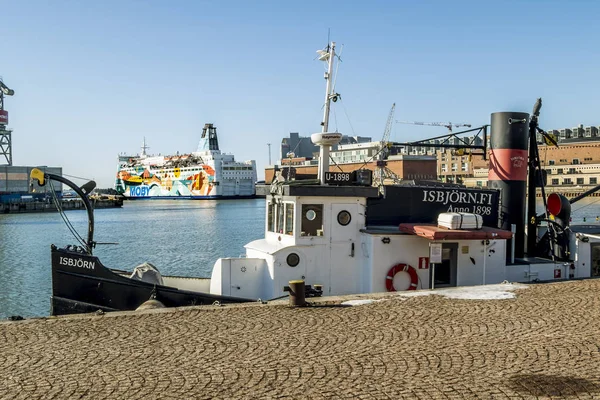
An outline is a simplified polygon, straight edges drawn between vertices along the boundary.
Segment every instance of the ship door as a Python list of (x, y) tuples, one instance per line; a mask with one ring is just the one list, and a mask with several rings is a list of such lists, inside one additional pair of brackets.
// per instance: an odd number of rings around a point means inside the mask
[(238, 196), (240, 195), (240, 180), (238, 179), (236, 179), (235, 188), (235, 195)]
[(442, 264), (435, 264), (434, 270), (430, 270), (430, 288), (433, 279), (434, 288), (443, 287), (453, 287), (457, 285), (457, 265), (458, 243), (444, 243), (442, 247)]
[(329, 294), (333, 295), (356, 293), (360, 292), (360, 286), (361, 278), (358, 266), (358, 254), (359, 218), (359, 204), (331, 204), (329, 221), (330, 249), (330, 272), (329, 283), (330, 281), (329, 293), (327, 291), (328, 288), (324, 288), (325, 294)]
[(591, 268), (591, 276), (594, 277), (600, 277), (600, 243), (595, 243), (590, 245), (591, 263), (590, 262)]

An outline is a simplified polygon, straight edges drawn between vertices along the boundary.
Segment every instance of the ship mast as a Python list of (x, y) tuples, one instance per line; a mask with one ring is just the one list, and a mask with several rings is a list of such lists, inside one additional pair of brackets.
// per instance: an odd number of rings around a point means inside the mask
[(339, 143), (341, 139), (342, 135), (338, 133), (329, 133), (328, 129), (331, 100), (337, 101), (339, 94), (333, 92), (332, 78), (333, 72), (333, 61), (335, 57), (335, 42), (331, 42), (328, 46), (326, 50), (320, 50), (316, 52), (319, 54), (319, 60), (328, 62), (328, 68), (325, 74), (325, 78), (327, 82), (326, 87), (326, 91), (323, 121), (321, 122), (322, 130), (320, 134), (315, 134), (311, 135), (311, 141), (320, 146), (318, 173), (318, 178), (321, 184), (325, 184), (325, 176), (329, 169), (329, 155), (331, 145)]
[(145, 137), (144, 135), (143, 142), (143, 143), (141, 147), (141, 151), (140, 158), (145, 158), (147, 155), (146, 150), (149, 149), (149, 146), (147, 146)]
[(332, 89), (332, 84), (333, 62), (335, 55), (335, 42), (331, 42), (331, 46), (328, 46), (329, 48), (327, 53), (321, 55), (320, 59), (324, 59), (324, 57), (328, 57), (328, 70), (325, 75), (326, 83), (326, 90), (324, 111), (324, 115), (322, 123), (322, 133), (328, 132), (328, 128), (330, 109), (330, 103), (333, 96)]

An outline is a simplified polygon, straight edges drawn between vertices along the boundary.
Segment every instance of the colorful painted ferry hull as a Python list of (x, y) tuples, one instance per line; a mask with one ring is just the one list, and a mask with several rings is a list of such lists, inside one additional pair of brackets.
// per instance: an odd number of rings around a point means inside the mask
[[(218, 198), (222, 196), (217, 189), (214, 169), (207, 165), (199, 165), (187, 168), (174, 168), (157, 170), (150, 168), (138, 168), (131, 171), (127, 169), (120, 170), (117, 175), (116, 188), (119, 193), (130, 198), (145, 198), (168, 197), (178, 198), (182, 197), (189, 198)], [(251, 185), (245, 185), (244, 191), (251, 195)]]

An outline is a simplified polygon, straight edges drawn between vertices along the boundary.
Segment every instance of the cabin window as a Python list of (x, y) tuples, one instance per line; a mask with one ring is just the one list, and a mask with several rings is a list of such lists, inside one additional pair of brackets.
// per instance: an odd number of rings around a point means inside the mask
[(274, 232), (274, 227), (275, 207), (275, 203), (269, 203), (268, 206), (268, 222), (267, 220), (268, 225), (267, 230), (271, 232)]
[(555, 160), (549, 160), (548, 163), (548, 165), (555, 165)]
[(295, 267), (299, 264), (300, 260), (300, 258), (298, 254), (294, 253), (290, 253), (287, 257), (286, 260), (287, 264), (291, 267)]
[(293, 227), (294, 205), (293, 203), (279, 203), (273, 202), (268, 204), (267, 231), (291, 235), (293, 234)]
[(283, 233), (284, 229), (284, 214), (283, 212), (284, 204), (281, 203), (277, 205), (277, 224), (276, 228), (278, 233)]
[(584, 184), (584, 178), (577, 178), (576, 181), (578, 185), (580, 185)]
[(351, 215), (348, 211), (344, 210), (343, 210), (338, 213), (337, 220), (340, 225), (344, 226), (348, 225), (351, 221)]
[(552, 179), (552, 185), (558, 185), (559, 183), (559, 179)]
[(590, 183), (591, 184), (595, 184), (593, 185), (597, 184), (597, 178), (595, 177), (590, 177), (589, 181)]
[(302, 236), (323, 236), (323, 204), (303, 204), (302, 207), (302, 221), (301, 226)]
[(288, 235), (293, 235), (293, 231), (294, 211), (294, 204), (292, 203), (286, 203), (285, 210), (285, 234)]

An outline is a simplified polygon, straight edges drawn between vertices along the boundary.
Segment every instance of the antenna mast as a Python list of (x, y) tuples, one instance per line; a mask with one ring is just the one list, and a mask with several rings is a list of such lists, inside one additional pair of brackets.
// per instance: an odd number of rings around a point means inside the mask
[[(335, 42), (331, 42), (330, 47), (328, 44), (328, 52), (326, 53), (328, 56), (328, 70), (325, 75), (325, 79), (327, 80), (324, 113), (323, 122), (321, 123), (322, 127), (322, 133), (328, 132), (329, 117), (330, 111), (330, 104), (331, 100), (334, 96), (332, 92), (332, 81), (333, 65), (333, 61), (335, 57)], [(321, 59), (325, 58), (323, 54), (320, 58)], [(337, 102), (337, 97), (335, 99)]]

